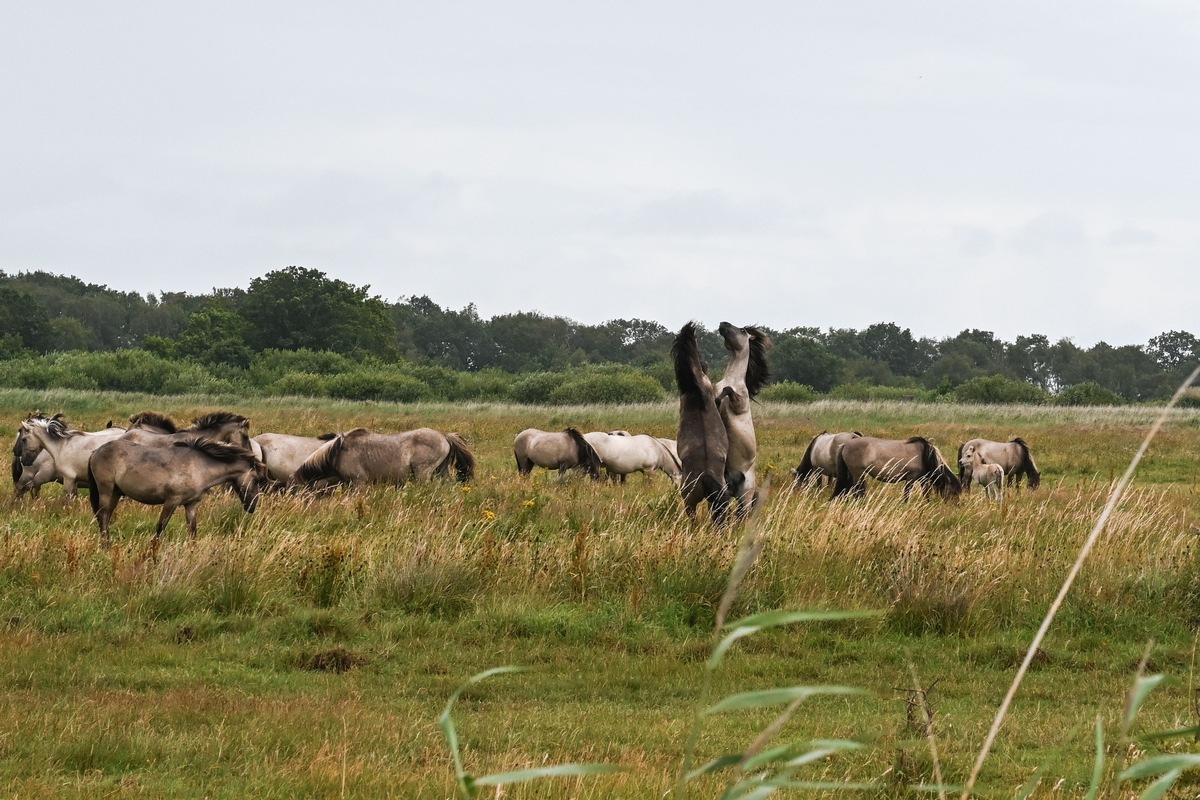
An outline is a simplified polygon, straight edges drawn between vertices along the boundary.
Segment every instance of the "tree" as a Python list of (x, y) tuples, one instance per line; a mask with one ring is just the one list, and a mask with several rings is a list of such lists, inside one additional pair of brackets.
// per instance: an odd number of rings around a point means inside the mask
[(252, 359), (252, 352), (246, 343), (245, 336), (249, 327), (242, 317), (232, 312), (218, 308), (207, 308), (190, 315), (186, 328), (177, 339), (175, 345), (175, 355), (193, 359), (208, 365), (222, 364), (245, 368), (249, 366)]
[(254, 279), (238, 305), (239, 312), (248, 325), (246, 341), (253, 350), (260, 351), (272, 348), (290, 350), (300, 349), (327, 350), (349, 355), (371, 355), (383, 358), (395, 357), (396, 324), (382, 300), (368, 294), (370, 286), (357, 287), (340, 280), (330, 279), (321, 271), (292, 266)]
[(1190, 333), (1182, 331), (1170, 331), (1151, 338), (1146, 349), (1148, 353), (1155, 361), (1161, 370), (1170, 374), (1181, 374), (1190, 372), (1200, 360), (1200, 341)]
[(772, 368), (777, 380), (805, 384), (820, 392), (827, 392), (835, 386), (843, 361), (829, 352), (819, 337), (819, 331), (812, 328), (791, 328), (773, 337), (774, 343), (771, 353)]
[(22, 350), (45, 352), (49, 347), (52, 335), (52, 330), (49, 316), (44, 306), (28, 294), (17, 291), (5, 285), (0, 285), (0, 356), (9, 357), (20, 355)]

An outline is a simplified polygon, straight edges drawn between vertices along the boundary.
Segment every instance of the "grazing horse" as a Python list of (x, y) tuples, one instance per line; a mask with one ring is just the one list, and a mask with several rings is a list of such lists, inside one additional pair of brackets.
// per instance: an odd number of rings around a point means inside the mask
[(836, 478), (837, 457), (845, 443), (852, 439), (862, 437), (861, 433), (856, 431), (848, 432), (830, 433), (826, 431), (815, 436), (810, 442), (799, 464), (794, 471), (795, 480), (794, 484), (797, 488), (806, 485), (821, 487), (825, 478), (831, 485)]
[(21, 462), (26, 450), (23, 437), (18, 433), (13, 446), (12, 474), (16, 499), (21, 498), (27, 493), (36, 498), (39, 494), (42, 485), (56, 481), (61, 483), (62, 479), (57, 472), (53, 458), (48, 451), (44, 449), (37, 453), (31, 465), (27, 466)]
[(677, 439), (677, 451), (682, 471), (680, 489), (686, 515), (694, 519), (696, 509), (702, 501), (707, 501), (714, 523), (723, 526), (731, 498), (726, 486), (725, 469), (729, 443), (729, 437), (716, 402), (716, 392), (707, 372), (707, 366), (701, 358), (697, 341), (695, 323), (689, 322), (682, 328), (673, 341), (671, 352), (677, 384), (680, 394), (680, 421)]
[(626, 432), (589, 432), (583, 436), (597, 453), (605, 470), (609, 476), (624, 482), (628, 473), (641, 472), (646, 475), (657, 469), (667, 474), (678, 487), (682, 471), (678, 457), (664, 440), (644, 434), (631, 435)]
[(285, 484), (300, 466), (322, 446), (338, 435), (334, 433), (328, 433), (318, 437), (308, 437), (277, 433), (264, 433), (252, 438), (252, 443), (257, 446), (255, 453), (263, 461), (272, 480)]
[[(1019, 488), (1022, 476), (1028, 477), (1029, 489), (1039, 488), (1041, 474), (1033, 458), (1029, 447), (1023, 439), (1016, 437), (1006, 443), (977, 438), (968, 441), (959, 447), (960, 477), (965, 490), (969, 491), (972, 480), (969, 464), (972, 452), (978, 452), (983, 464), (997, 464), (1003, 468), (1008, 485), (1015, 485)], [(968, 460), (968, 465), (963, 465), (963, 458)]]
[(243, 449), (252, 450), (252, 443), (249, 435), (250, 419), (228, 411), (213, 412), (194, 419), (189, 427), (180, 430), (172, 418), (150, 411), (137, 414), (130, 418), (130, 427), (123, 438), (140, 444), (165, 445), (202, 438), (227, 443)]
[(163, 506), (155, 531), (155, 539), (159, 538), (177, 507), (184, 506), (190, 536), (195, 539), (197, 527), (196, 509), (204, 494), (214, 486), (228, 483), (235, 486), (246, 512), (251, 514), (255, 509), (266, 473), (260, 462), (246, 449), (201, 438), (176, 442), (171, 446), (146, 446), (120, 437), (101, 446), (91, 455), (88, 472), (91, 505), (106, 546), (110, 543), (109, 529), (116, 506), (124, 495), (144, 504)]
[(728, 494), (738, 500), (737, 512), (739, 517), (745, 517), (758, 501), (758, 488), (756, 476), (756, 441), (750, 402), (769, 381), (771, 376), (765, 353), (771, 346), (771, 339), (755, 326), (740, 328), (726, 322), (720, 322), (719, 332), (732, 356), (724, 374), (714, 388), (717, 406), (727, 434), (728, 448), (724, 472)]
[(19, 425), (17, 442), (14, 446), (14, 454), (19, 447), (22, 452), (20, 460), (23, 467), (33, 467), (41, 452), (49, 452), (56, 473), (63, 483), (66, 501), (76, 498), (78, 483), (86, 480), (88, 460), (95, 449), (107, 442), (119, 437), (125, 433), (125, 428), (110, 428), (92, 433), (71, 429), (60, 414), (52, 418), (38, 414), (30, 416)]
[(357, 483), (389, 483), (402, 487), (409, 479), (430, 480), (434, 475), (449, 476), (450, 466), (454, 467), (458, 481), (466, 483), (474, 476), (475, 458), (463, 438), (455, 433), (443, 433), (426, 427), (399, 433), (376, 433), (363, 428), (357, 428), (334, 436), (313, 453), (290, 477), (292, 485), (311, 485), (318, 481)]
[[(981, 485), (984, 489), (986, 498), (994, 498), (1002, 504), (1005, 474), (1004, 468), (998, 464), (992, 463), (984, 463), (978, 448), (972, 446), (966, 448), (959, 461), (960, 467), (968, 472), (970, 482)], [(969, 490), (969, 486), (965, 486), (964, 490)]]
[(957, 497), (961, 488), (960, 481), (946, 463), (939, 451), (927, 440), (917, 436), (906, 440), (888, 440), (871, 437), (856, 437), (844, 444), (837, 458), (837, 473), (833, 499), (848, 494), (859, 497), (865, 496), (865, 482), (868, 475), (885, 482), (904, 483), (904, 499), (907, 500), (913, 485), (920, 484), (925, 497), (929, 498), (930, 488), (936, 489), (943, 498)]
[(558, 470), (561, 477), (569, 469), (578, 467), (595, 480), (600, 480), (602, 461), (596, 450), (576, 428), (570, 427), (561, 432), (549, 432), (531, 428), (522, 431), (514, 438), (514, 454), (519, 474), (523, 476), (530, 474), (534, 466)]

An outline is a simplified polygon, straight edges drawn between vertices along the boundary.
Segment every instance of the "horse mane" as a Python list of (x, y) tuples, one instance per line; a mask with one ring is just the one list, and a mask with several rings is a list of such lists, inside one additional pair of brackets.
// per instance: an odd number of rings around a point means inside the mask
[(318, 435), (316, 438), (323, 441), (330, 441), (340, 435), (334, 432), (329, 432)]
[(749, 349), (749, 358), (745, 380), (749, 396), (753, 398), (763, 388), (770, 382), (772, 375), (770, 367), (766, 357), (766, 352), (772, 345), (772, 341), (768, 335), (756, 326), (748, 326), (744, 330), (750, 334)]
[(45, 424), (45, 428), (49, 436), (54, 439), (64, 440), (77, 435), (81, 435), (80, 431), (70, 429), (62, 414), (58, 414), (48, 420)]
[(202, 437), (175, 442), (174, 447), (187, 447), (202, 453), (216, 460), (226, 463), (233, 463), (240, 460), (250, 461), (252, 466), (257, 461), (252, 452), (238, 446)]
[(674, 365), (677, 386), (681, 395), (698, 401), (703, 398), (703, 388), (698, 377), (707, 372), (707, 367), (701, 358), (696, 337), (696, 324), (688, 321), (673, 340), (670, 352)]
[(909, 438), (908, 443), (920, 443), (922, 447), (922, 465), (925, 476), (943, 497), (949, 494), (956, 495), (961, 491), (961, 480), (947, 465), (934, 445), (923, 437), (918, 436)]
[(450, 452), (447, 458), (447, 463), (454, 466), (458, 482), (467, 483), (473, 478), (476, 465), (476, 461), (465, 440), (461, 435), (452, 432), (444, 434), (450, 447)]
[(178, 427), (176, 422), (171, 418), (161, 413), (154, 411), (145, 411), (132, 415), (129, 419), (131, 426), (142, 425), (157, 428), (164, 430), (168, 433), (174, 433), (178, 432)]
[(563, 431), (575, 442), (580, 465), (584, 467), (588, 475), (594, 479), (600, 480), (602, 463), (600, 458), (596, 451), (587, 441), (579, 430), (573, 427), (569, 427)]
[(189, 430), (199, 430), (213, 428), (232, 423), (249, 423), (249, 419), (241, 415), (227, 411), (216, 411), (204, 415), (193, 420)]
[(335, 468), (344, 447), (345, 434), (336, 434), (327, 443), (316, 450), (294, 473), (293, 478), (294, 483), (310, 484), (318, 480), (335, 477)]
[(1015, 437), (1009, 442), (1017, 445), (1021, 448), (1023, 457), (1021, 465), (1017, 468), (1024, 470), (1029, 481), (1029, 489), (1037, 489), (1040, 485), (1040, 473), (1033, 459), (1028, 445), (1021, 437)]

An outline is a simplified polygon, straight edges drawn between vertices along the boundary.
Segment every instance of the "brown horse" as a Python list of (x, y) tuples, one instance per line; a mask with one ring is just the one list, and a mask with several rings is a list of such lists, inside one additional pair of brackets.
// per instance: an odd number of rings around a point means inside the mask
[(694, 518), (696, 509), (702, 501), (707, 501), (714, 522), (719, 526), (724, 523), (731, 498), (725, 480), (726, 461), (729, 448), (729, 437), (716, 402), (716, 392), (707, 372), (707, 366), (701, 358), (696, 337), (696, 325), (690, 321), (680, 331), (673, 341), (671, 352), (680, 398), (680, 421), (677, 439), (677, 451), (682, 470), (680, 489), (688, 518)]
[[(1008, 485), (1015, 485), (1019, 488), (1022, 476), (1028, 477), (1029, 489), (1039, 488), (1041, 474), (1033, 458), (1029, 447), (1023, 439), (1016, 437), (1006, 443), (977, 438), (964, 443), (959, 449), (960, 475), (964, 490), (969, 492), (972, 480), (970, 463), (973, 457), (973, 453), (978, 452), (981, 462), (985, 464), (996, 464), (1002, 467)], [(962, 465), (965, 458), (967, 465)]]
[(290, 481), (293, 485), (310, 485), (318, 481), (357, 483), (390, 483), (402, 487), (409, 479), (430, 480), (434, 475), (447, 476), (452, 465), (460, 482), (468, 482), (474, 476), (475, 458), (463, 438), (455, 433), (443, 433), (426, 427), (399, 433), (376, 433), (363, 428), (357, 428), (335, 436), (317, 450), (293, 474)]
[(741, 328), (723, 321), (718, 328), (731, 357), (724, 375), (714, 388), (717, 406), (727, 433), (728, 443), (724, 474), (728, 494), (738, 500), (737, 512), (739, 517), (745, 517), (758, 502), (758, 488), (756, 474), (756, 459), (757, 447), (750, 402), (769, 381), (771, 376), (766, 354), (772, 343), (769, 337), (755, 326)]
[(568, 469), (579, 468), (594, 480), (601, 480), (602, 461), (596, 450), (576, 428), (570, 427), (560, 432), (549, 432), (531, 428), (522, 431), (514, 438), (514, 454), (519, 474), (525, 476), (530, 474), (534, 466), (558, 470), (561, 477)]
[(794, 472), (795, 479), (794, 484), (797, 488), (806, 485), (821, 486), (824, 479), (828, 479), (831, 486), (835, 479), (837, 467), (836, 463), (837, 457), (845, 443), (863, 435), (858, 431), (833, 433), (825, 431), (813, 437)]
[(961, 488), (960, 481), (936, 448), (928, 440), (917, 436), (906, 440), (888, 440), (871, 437), (857, 437), (844, 444), (837, 459), (837, 475), (833, 498), (849, 494), (859, 497), (865, 496), (865, 482), (868, 475), (884, 482), (904, 483), (904, 499), (907, 500), (913, 486), (920, 483), (925, 498), (933, 488), (944, 498), (957, 497)]
[(262, 484), (266, 479), (265, 468), (248, 450), (231, 445), (202, 439), (175, 442), (173, 446), (148, 446), (124, 439), (116, 439), (96, 449), (90, 458), (88, 471), (89, 499), (105, 544), (110, 543), (109, 528), (117, 504), (124, 495), (145, 504), (163, 506), (155, 531), (155, 539), (159, 538), (177, 507), (184, 506), (190, 536), (196, 537), (196, 509), (204, 494), (214, 486), (229, 483), (235, 486), (247, 514), (255, 511)]

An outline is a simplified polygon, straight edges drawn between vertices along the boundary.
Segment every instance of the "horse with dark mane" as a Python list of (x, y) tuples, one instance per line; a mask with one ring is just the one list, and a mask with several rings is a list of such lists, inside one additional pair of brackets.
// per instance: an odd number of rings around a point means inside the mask
[(731, 498), (726, 485), (725, 474), (729, 437), (716, 402), (716, 392), (699, 352), (695, 323), (688, 322), (675, 337), (670, 351), (680, 396), (680, 421), (677, 439), (677, 451), (682, 470), (680, 488), (686, 514), (694, 519), (696, 509), (702, 501), (707, 501), (714, 521), (718, 526), (724, 523)]
[(750, 402), (769, 381), (771, 376), (766, 354), (772, 343), (769, 337), (757, 327), (751, 326), (741, 328), (722, 321), (718, 330), (731, 357), (724, 375), (714, 388), (717, 407), (726, 430), (728, 445), (724, 474), (728, 494), (738, 500), (737, 512), (739, 517), (745, 517), (758, 502), (758, 488), (756, 474), (756, 459), (757, 447)]
[(65, 499), (69, 501), (76, 497), (78, 483), (86, 480), (88, 460), (94, 451), (103, 444), (124, 434), (124, 428), (110, 428), (92, 433), (72, 429), (61, 414), (50, 417), (40, 414), (32, 414), (18, 427), (18, 439), (14, 446), (14, 452), (21, 451), (20, 461), (23, 467), (33, 467), (41, 452), (48, 452), (54, 464), (55, 475), (63, 481)]
[(426, 427), (399, 433), (376, 433), (363, 428), (357, 428), (335, 436), (314, 452), (292, 475), (290, 482), (295, 485), (310, 485), (318, 481), (353, 483), (389, 483), (402, 487), (409, 479), (428, 480), (435, 476), (448, 476), (452, 466), (460, 483), (473, 478), (476, 461), (464, 439), (456, 433), (443, 433)]
[(227, 411), (212, 412), (196, 418), (187, 428), (179, 428), (176, 422), (168, 416), (152, 411), (144, 411), (130, 417), (130, 427), (123, 438), (140, 444), (155, 445), (171, 445), (177, 442), (190, 441), (200, 438), (227, 443), (245, 449), (253, 449), (249, 434), (250, 420), (242, 415)]
[(871, 437), (858, 437), (846, 442), (838, 455), (836, 480), (833, 499), (848, 494), (858, 497), (866, 496), (865, 482), (868, 475), (881, 481), (904, 484), (904, 499), (907, 500), (914, 485), (920, 485), (925, 497), (935, 488), (943, 498), (957, 497), (961, 489), (960, 481), (936, 448), (924, 437), (913, 437), (906, 440), (888, 440)]
[[(1040, 472), (1032, 456), (1029, 446), (1022, 438), (1015, 437), (1007, 443), (978, 438), (967, 441), (959, 447), (960, 477), (964, 490), (969, 492), (972, 479), (970, 463), (975, 452), (979, 454), (980, 461), (985, 464), (996, 464), (1002, 467), (1008, 486), (1016, 485), (1019, 489), (1022, 476), (1027, 477), (1029, 489), (1036, 489), (1040, 484)], [(964, 459), (968, 464), (963, 467)]]
[(819, 488), (826, 478), (831, 485), (836, 478), (837, 456), (846, 442), (862, 436), (859, 431), (831, 433), (825, 431), (813, 437), (805, 451), (799, 464), (793, 472), (795, 477), (794, 486), (812, 485)]
[(147, 446), (119, 437), (99, 447), (91, 456), (88, 467), (89, 499), (105, 544), (109, 544), (109, 528), (117, 504), (124, 495), (145, 504), (163, 506), (155, 531), (155, 539), (159, 538), (177, 507), (184, 506), (190, 536), (194, 538), (197, 530), (196, 508), (209, 488), (226, 483), (234, 486), (247, 513), (254, 512), (266, 473), (261, 463), (246, 449), (201, 438), (174, 442), (172, 446)]
[(302, 464), (327, 442), (336, 437), (337, 433), (327, 433), (317, 437), (302, 436), (279, 433), (262, 433), (251, 439), (255, 453), (266, 466), (272, 480), (285, 484)]
[(558, 470), (561, 477), (568, 469), (579, 468), (594, 480), (601, 480), (602, 461), (596, 450), (578, 429), (570, 427), (560, 432), (549, 432), (531, 428), (522, 431), (514, 438), (514, 454), (519, 474), (523, 476), (530, 474), (534, 466)]

